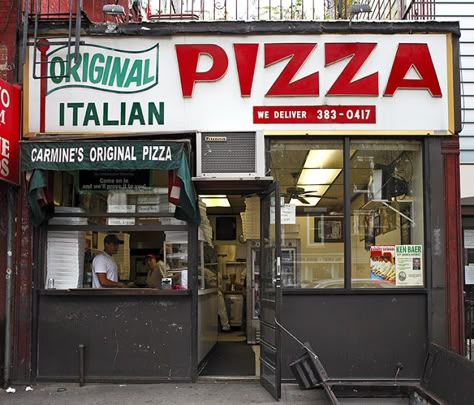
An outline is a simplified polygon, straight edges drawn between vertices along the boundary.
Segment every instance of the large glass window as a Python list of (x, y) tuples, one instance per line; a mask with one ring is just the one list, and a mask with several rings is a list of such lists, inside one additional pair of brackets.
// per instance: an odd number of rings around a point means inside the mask
[(325, 287), (328, 281), (343, 284), (344, 270), (344, 228), (343, 205), (343, 141), (294, 141), (287, 140), (272, 142), (271, 155), (271, 164), (272, 176), (280, 182), (285, 214), (282, 215), (282, 287), (291, 287), (310, 288)]
[[(281, 184), (282, 202), (282, 285), (287, 288), (369, 288), (419, 287), (424, 285), (423, 240), (423, 187), (421, 143), (416, 141), (352, 140), (344, 163), (344, 140), (306, 140), (274, 139), (271, 144), (271, 175)], [(345, 275), (345, 247), (350, 244), (350, 272)], [(345, 189), (348, 195), (349, 215), (345, 217)], [(349, 172), (349, 184), (344, 184), (344, 170)], [(350, 228), (350, 240), (345, 239), (345, 231)]]
[(417, 142), (394, 142), (352, 141), (351, 146), (351, 161), (350, 165), (351, 181), (351, 227), (352, 287), (404, 287), (423, 286), (423, 186), (421, 145)]
[[(174, 218), (175, 205), (169, 202), (168, 193), (168, 172), (152, 170), (113, 170), (109, 171), (77, 171), (73, 172), (57, 171), (48, 173), (50, 187), (46, 192), (52, 196), (54, 208), (53, 217), (48, 220), (48, 229), (46, 241), (44, 283), (46, 288), (64, 289), (88, 287), (92, 286), (91, 264), (95, 256), (104, 250), (104, 237), (113, 233), (123, 242), (112, 256), (117, 266), (118, 280), (132, 287), (173, 288), (188, 288), (188, 232), (186, 222)], [(157, 268), (160, 272), (159, 277), (152, 277)]]

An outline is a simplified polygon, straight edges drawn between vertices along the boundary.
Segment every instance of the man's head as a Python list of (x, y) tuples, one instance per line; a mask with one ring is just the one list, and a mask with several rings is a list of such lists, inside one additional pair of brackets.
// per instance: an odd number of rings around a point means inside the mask
[(154, 267), (155, 266), (157, 262), (157, 258), (156, 255), (152, 254), (148, 254), (145, 258), (145, 263), (150, 269)]
[(118, 238), (117, 235), (113, 234), (109, 234), (104, 237), (104, 251), (110, 255), (116, 254), (119, 248), (119, 244), (123, 244), (123, 241)]

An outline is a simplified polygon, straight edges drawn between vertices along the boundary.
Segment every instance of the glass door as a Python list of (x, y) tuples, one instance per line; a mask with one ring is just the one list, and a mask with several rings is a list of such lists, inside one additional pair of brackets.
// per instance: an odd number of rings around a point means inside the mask
[(260, 212), (261, 221), (260, 232), (261, 259), (260, 274), (260, 332), (260, 382), (270, 393), (275, 399), (279, 399), (281, 395), (281, 361), (280, 342), (279, 317), (281, 301), (281, 281), (280, 277), (281, 259), (281, 228), (279, 183), (273, 183), (261, 197)]

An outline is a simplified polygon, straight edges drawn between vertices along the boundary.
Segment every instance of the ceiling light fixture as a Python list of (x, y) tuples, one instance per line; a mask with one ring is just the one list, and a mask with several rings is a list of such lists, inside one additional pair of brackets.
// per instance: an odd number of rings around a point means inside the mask
[(230, 203), (226, 195), (199, 195), (200, 199), (208, 208), (215, 207), (231, 207)]
[(310, 150), (306, 158), (303, 168), (314, 168), (337, 167), (342, 167), (343, 163), (343, 154), (342, 149), (319, 149), (315, 150)]
[(298, 186), (302, 186), (308, 191), (314, 191), (320, 193), (327, 191), (328, 187), (333, 183), (342, 170), (343, 169), (330, 169), (304, 168), (301, 172), (297, 184)]

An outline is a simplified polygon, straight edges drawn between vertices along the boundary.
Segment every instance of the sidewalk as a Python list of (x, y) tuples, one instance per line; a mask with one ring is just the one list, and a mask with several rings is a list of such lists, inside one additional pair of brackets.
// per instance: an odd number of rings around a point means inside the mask
[[(110, 384), (87, 384), (80, 388), (78, 384), (65, 384), (57, 383), (33, 385), (31, 391), (25, 391), (26, 386), (16, 386), (16, 393), (7, 393), (4, 389), (0, 390), (0, 404), (5, 405), (59, 405), (63, 404), (72, 405), (123, 405), (127, 404), (140, 405), (158, 404), (175, 405), (192, 405), (197, 404), (218, 405), (257, 404), (276, 404), (270, 394), (256, 382), (201, 382), (193, 384), (188, 383), (114, 385)], [(321, 390), (300, 390), (298, 386), (286, 384), (282, 386), (282, 397), (278, 404), (305, 405), (323, 405), (330, 404)], [(340, 399), (341, 404), (366, 405), (384, 404), (397, 405), (408, 404), (408, 399), (387, 399), (383, 398), (369, 399)]]

